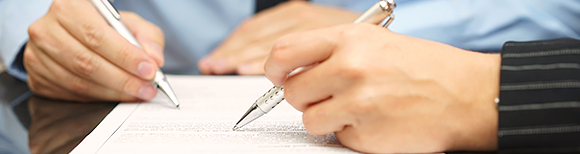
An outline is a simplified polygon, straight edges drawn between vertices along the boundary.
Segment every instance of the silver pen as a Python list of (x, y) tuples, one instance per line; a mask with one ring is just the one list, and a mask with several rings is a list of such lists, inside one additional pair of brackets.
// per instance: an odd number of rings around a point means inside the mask
[[(246, 125), (267, 113), (282, 101), (284, 100), (284, 86), (277, 87), (275, 86), (269, 90), (263, 95), (257, 99), (255, 103), (253, 104), (236, 124), (232, 129), (234, 131)], [(381, 0), (376, 3), (353, 22), (354, 23), (368, 23), (380, 25), (386, 28), (394, 19), (393, 10), (396, 6), (395, 0)], [(306, 68), (302, 67), (298, 68), (290, 73), (291, 74), (304, 70)]]
[[(142, 48), (142, 47), (133, 35), (128, 29), (121, 21), (121, 16), (111, 3), (107, 0), (90, 0), (99, 12), (109, 24), (111, 26), (121, 35), (131, 43), (137, 47)], [(178, 108), (180, 104), (176, 96), (171, 87), (167, 81), (165, 76), (161, 69), (158, 69), (153, 80), (151, 81), (153, 85), (163, 92), (172, 102)]]

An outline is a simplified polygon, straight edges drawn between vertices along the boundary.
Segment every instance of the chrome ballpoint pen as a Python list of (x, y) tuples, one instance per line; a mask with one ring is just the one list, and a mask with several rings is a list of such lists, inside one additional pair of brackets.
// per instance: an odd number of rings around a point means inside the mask
[[(142, 47), (133, 35), (121, 21), (121, 16), (111, 3), (107, 0), (90, 0), (99, 12), (109, 24), (112, 27), (121, 35), (131, 43), (137, 47), (142, 48)], [(163, 92), (173, 103), (178, 108), (180, 104), (178, 100), (171, 87), (167, 81), (165, 76), (161, 69), (158, 69), (153, 80), (151, 81), (153, 85)]]
[[(257, 99), (255, 103), (253, 104), (236, 124), (233, 128), (234, 131), (246, 125), (267, 113), (282, 101), (284, 100), (284, 86), (277, 87), (275, 86), (269, 90), (263, 95)], [(395, 0), (381, 0), (376, 3), (353, 22), (354, 23), (368, 23), (380, 25), (386, 28), (394, 19), (393, 10), (396, 6)], [(301, 71), (305, 69), (304, 67), (294, 70), (291, 74)]]

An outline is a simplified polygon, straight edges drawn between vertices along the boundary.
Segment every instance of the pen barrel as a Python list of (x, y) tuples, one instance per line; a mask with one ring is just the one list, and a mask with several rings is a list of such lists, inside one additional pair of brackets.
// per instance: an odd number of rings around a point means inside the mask
[[(379, 25), (384, 22), (385, 19), (388, 19), (392, 18), (392, 14), (393, 10), (396, 6), (396, 3), (392, 0), (381, 0), (373, 5), (353, 22), (354, 23), (369, 23), (375, 25)], [(391, 22), (386, 22), (381, 26), (385, 27)]]
[(124, 24), (120, 20), (121, 18), (119, 14), (112, 4), (107, 0), (91, 0), (91, 1), (96, 8), (103, 17), (109, 24), (114, 29), (122, 36), (132, 44), (139, 47), (140, 48), (142, 48), (140, 44), (139, 44), (137, 40)]
[(283, 86), (281, 87), (274, 87), (269, 90), (263, 95), (259, 98), (257, 99), (255, 104), (263, 111), (267, 113), (268, 112), (271, 110), (282, 101), (284, 100), (284, 90)]

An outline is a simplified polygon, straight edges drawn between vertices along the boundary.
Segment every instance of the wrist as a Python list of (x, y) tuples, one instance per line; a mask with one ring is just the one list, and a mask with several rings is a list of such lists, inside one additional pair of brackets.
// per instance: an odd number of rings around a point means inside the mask
[(464, 66), (463, 70), (470, 79), (468, 83), (463, 82), (461, 83), (470, 87), (460, 93), (460, 97), (465, 98), (461, 101), (466, 103), (464, 115), (459, 118), (461, 122), (457, 130), (458, 134), (450, 150), (457, 151), (461, 151), (465, 150), (472, 151), (491, 151), (497, 149), (497, 135), (498, 117), (497, 104), (494, 102), (499, 95), (500, 71), (501, 65), (501, 56), (498, 54), (489, 54), (466, 51), (469, 56), (463, 58), (469, 59)]
[(481, 141), (483, 150), (496, 150), (498, 147), (498, 140), (497, 136), (499, 115), (498, 116), (497, 104), (499, 101), (500, 81), (501, 63), (501, 54), (484, 54), (484, 58), (485, 60), (483, 72), (488, 75), (481, 75), (487, 79), (487, 80), (481, 89), (485, 92), (484, 98), (479, 103), (483, 105), (482, 109), (483, 108), (489, 108), (489, 110), (485, 110), (484, 115), (488, 115), (487, 120), (488, 126), (484, 132)]
[(496, 104), (499, 97), (500, 82), (501, 62), (501, 55), (499, 54), (485, 54), (481, 57), (483, 57), (485, 63), (483, 63), (483, 67), (482, 72), (486, 75), (482, 75), (482, 77), (486, 78), (487, 82), (485, 82), (485, 85), (482, 85), (487, 94), (483, 101), (484, 102), (492, 102)]

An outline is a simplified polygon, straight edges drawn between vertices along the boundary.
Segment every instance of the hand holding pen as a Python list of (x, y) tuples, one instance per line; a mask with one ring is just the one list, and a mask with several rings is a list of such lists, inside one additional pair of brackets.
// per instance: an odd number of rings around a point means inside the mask
[[(134, 35), (125, 25), (121, 20), (121, 16), (114, 6), (113, 6), (109, 0), (91, 0), (93, 4), (98, 11), (114, 30), (118, 32), (122, 36), (133, 45), (140, 48), (144, 48), (137, 40)], [(150, 84), (151, 82), (155, 88), (160, 90), (164, 95), (168, 97), (171, 102), (178, 108), (180, 104), (173, 90), (166, 79), (165, 75), (159, 67), (155, 74), (153, 79), (149, 80)], [(138, 66), (141, 67), (142, 63)]]
[[(501, 58), (500, 54), (491, 54), (468, 51), (441, 43), (398, 34), (382, 28), (368, 24), (349, 24), (292, 34), (279, 39), (265, 64), (265, 75), (277, 86), (284, 86), (284, 96), (288, 103), (303, 113), (302, 118), (306, 131), (313, 135), (324, 135), (333, 134), (341, 144), (358, 152), (367, 153), (437, 153), (449, 151), (492, 151), (498, 148), (498, 116), (497, 98), (499, 94)], [(316, 65), (289, 77), (288, 72), (312, 64)]]
[[(236, 124), (233, 128), (234, 131), (248, 124), (258, 118), (267, 113), (277, 105), (284, 99), (284, 87), (279, 84), (281, 83), (274, 80), (272, 81), (278, 85), (272, 88), (258, 99), (242, 117)], [(394, 19), (393, 10), (396, 6), (395, 0), (381, 0), (374, 5), (366, 11), (358, 18), (353, 23), (369, 23), (378, 25), (382, 25), (382, 27), (387, 27)], [(283, 77), (273, 77), (276, 78), (281, 78), (285, 79), (288, 74), (294, 74), (301, 71), (305, 69), (303, 67), (296, 69), (292, 68), (293, 71), (287, 70), (289, 68), (273, 68), (277, 70), (289, 71), (285, 72)], [(315, 63), (309, 63), (307, 64), (300, 64), (300, 66), (307, 66)], [(276, 55), (271, 55), (270, 58), (274, 56), (281, 57)], [(277, 45), (273, 48), (276, 49)]]
[(157, 90), (149, 81), (155, 77), (156, 70), (163, 65), (163, 56), (162, 51), (164, 44), (163, 33), (158, 27), (133, 13), (121, 13), (128, 29), (135, 35), (143, 46), (143, 50), (132, 44), (111, 27), (89, 0), (54, 0), (47, 14), (32, 24), (29, 29), (30, 39), (26, 45), (23, 58), (25, 67), (28, 73), (28, 82), (29, 86), (35, 94), (56, 99), (79, 101), (129, 101), (150, 100), (156, 95)]

